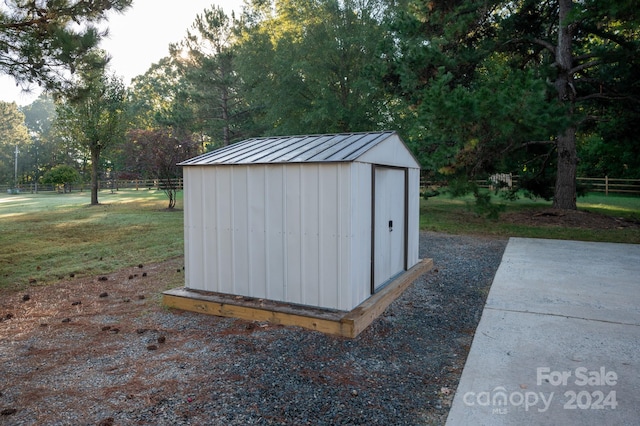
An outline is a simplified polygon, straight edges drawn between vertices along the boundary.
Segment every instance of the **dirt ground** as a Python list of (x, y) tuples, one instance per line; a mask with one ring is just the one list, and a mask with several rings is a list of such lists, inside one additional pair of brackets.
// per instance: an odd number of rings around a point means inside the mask
[[(17, 399), (11, 396), (11, 390), (21, 384), (0, 382), (0, 424), (23, 424), (12, 420), (18, 410), (6, 398), (22, 404), (30, 399), (39, 401), (39, 410), (36, 415), (37, 422), (24, 424), (92, 424), (83, 418), (60, 421), (53, 402), (47, 407), (45, 401), (56, 399), (61, 387), (65, 388), (69, 398), (83, 397), (74, 393), (74, 381), (79, 379), (72, 373), (63, 378), (56, 370), (92, 359), (107, 359), (122, 348), (124, 336), (138, 336), (138, 351), (155, 352), (163, 345), (165, 330), (146, 324), (145, 318), (164, 309), (161, 304), (161, 292), (166, 289), (183, 285), (183, 258), (176, 258), (162, 263), (132, 267), (103, 276), (69, 277), (47, 286), (35, 286), (22, 290), (0, 290), (0, 365), (0, 370), (20, 370), (21, 379), (30, 381), (32, 395), (21, 394)], [(115, 388), (108, 384), (88, 398), (108, 400)], [(131, 398), (138, 392), (131, 384), (126, 391)], [(119, 374), (117, 366), (109, 366), (107, 374)], [(58, 380), (67, 382), (63, 387), (52, 384)], [(19, 352), (19, 363), (14, 362), (15, 351)], [(114, 424), (106, 418), (105, 425)], [(78, 380), (78, 388), (83, 387)]]
[(539, 226), (564, 227), (588, 229), (595, 229), (604, 230), (613, 229), (636, 228), (640, 227), (640, 222), (607, 216), (592, 212), (577, 210), (561, 210), (548, 208), (543, 210), (525, 210), (505, 213), (500, 216), (500, 220), (516, 224)]

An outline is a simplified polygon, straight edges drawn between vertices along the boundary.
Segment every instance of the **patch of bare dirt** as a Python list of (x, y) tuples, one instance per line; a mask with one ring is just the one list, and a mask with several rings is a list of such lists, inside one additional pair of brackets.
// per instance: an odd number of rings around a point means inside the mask
[(525, 210), (505, 213), (500, 216), (502, 221), (517, 224), (532, 226), (561, 227), (601, 230), (636, 228), (640, 228), (640, 222), (600, 214), (592, 212), (577, 210), (565, 210), (548, 208), (541, 210)]
[[(166, 289), (179, 286), (183, 282), (182, 257), (151, 265), (140, 265), (105, 275), (81, 277), (70, 277), (48, 286), (33, 286), (22, 291), (8, 290), (0, 290), (0, 340), (10, 337), (15, 340), (36, 330), (52, 330), (63, 327), (59, 324), (73, 324), (76, 331), (95, 330), (96, 323), (101, 324), (100, 320), (91, 320), (97, 316), (127, 317), (145, 308), (157, 307), (161, 292)], [(118, 328), (114, 326), (110, 333), (116, 333)]]
[[(106, 275), (82, 277), (69, 277), (49, 286), (32, 286), (19, 292), (14, 289), (0, 290), (0, 409), (0, 424), (86, 424), (93, 416), (85, 411), (97, 400), (108, 401), (114, 393), (135, 395), (141, 386), (136, 389), (136, 379), (128, 380), (140, 367), (136, 365), (118, 365), (121, 361), (110, 363), (109, 358), (115, 360), (134, 344), (138, 352), (149, 352), (159, 348), (165, 340), (165, 330), (146, 320), (154, 312), (163, 312), (160, 302), (161, 292), (165, 289), (178, 286), (183, 282), (182, 259), (176, 258), (165, 262), (128, 268)], [(76, 413), (64, 405), (63, 400), (70, 401), (75, 405)], [(64, 416), (60, 411), (60, 406), (68, 410)], [(95, 377), (86, 377), (87, 372), (95, 373)], [(85, 408), (77, 401), (88, 401)], [(122, 385), (123, 380), (129, 383), (126, 390)], [(28, 411), (29, 415), (24, 418), (20, 415)]]

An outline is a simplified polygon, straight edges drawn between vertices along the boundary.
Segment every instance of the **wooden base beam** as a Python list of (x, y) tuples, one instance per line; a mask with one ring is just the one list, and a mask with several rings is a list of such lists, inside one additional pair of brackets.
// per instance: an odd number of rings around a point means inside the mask
[(349, 312), (311, 307), (261, 299), (182, 288), (173, 289), (163, 292), (163, 304), (168, 307), (226, 317), (231, 317), (254, 321), (265, 321), (274, 324), (297, 326), (333, 335), (354, 338), (370, 325), (404, 290), (420, 276), (433, 268), (433, 259), (423, 259), (413, 267), (399, 276), (383, 288)]

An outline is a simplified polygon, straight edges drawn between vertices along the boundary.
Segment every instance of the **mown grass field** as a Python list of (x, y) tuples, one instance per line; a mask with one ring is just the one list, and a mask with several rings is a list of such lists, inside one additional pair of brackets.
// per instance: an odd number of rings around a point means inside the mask
[(100, 206), (91, 206), (89, 193), (54, 194), (50, 193), (34, 194), (0, 195), (0, 287), (23, 286), (34, 280), (40, 284), (54, 281), (70, 275), (104, 274), (129, 266), (160, 261), (183, 255), (183, 218), (181, 197), (175, 210), (167, 210), (168, 201), (163, 191), (135, 190), (121, 190), (113, 194), (109, 191), (102, 191), (99, 195)]
[[(622, 227), (615, 229), (587, 229), (574, 226), (567, 227), (559, 226), (536, 226), (525, 223), (511, 223), (505, 220), (492, 220), (476, 214), (473, 209), (474, 197), (452, 198), (445, 193), (425, 200), (421, 200), (421, 229), (457, 234), (488, 235), (503, 237), (518, 237), (541, 238), (624, 243), (640, 243), (640, 227)], [(640, 197), (611, 195), (590, 194), (577, 199), (578, 210), (605, 215), (640, 224)], [(527, 212), (532, 215), (550, 209), (552, 204), (550, 201), (528, 199), (522, 197), (515, 201), (506, 201), (495, 196), (492, 202), (496, 204), (504, 203), (506, 210), (500, 215), (503, 217), (510, 213)]]
[[(181, 192), (175, 210), (167, 210), (168, 200), (162, 191), (126, 189), (116, 192), (102, 191), (99, 196), (100, 206), (90, 206), (89, 192), (66, 194), (0, 194), (0, 288), (14, 287), (21, 288), (29, 285), (50, 283), (73, 274), (78, 276), (106, 274), (128, 266), (157, 262), (183, 255), (183, 217)], [(597, 230), (566, 227), (545, 227), (491, 220), (479, 216), (468, 207), (472, 198), (452, 199), (444, 194), (421, 202), (421, 229), (450, 233), (506, 237), (513, 236), (635, 243), (640, 243), (640, 228)], [(608, 215), (640, 221), (640, 197), (628, 197), (593, 195), (579, 199), (578, 208)], [(549, 208), (551, 203), (521, 199), (507, 204), (505, 212)]]

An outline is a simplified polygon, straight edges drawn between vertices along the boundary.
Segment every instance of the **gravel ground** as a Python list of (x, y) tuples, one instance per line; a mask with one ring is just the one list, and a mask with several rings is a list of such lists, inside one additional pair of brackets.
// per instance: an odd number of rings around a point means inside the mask
[(420, 243), (420, 256), (434, 258), (435, 268), (421, 277), (356, 339), (337, 338), (306, 330), (170, 310), (161, 307), (159, 294), (180, 276), (181, 259), (140, 268), (133, 268), (104, 277), (70, 278), (51, 286), (30, 288), (20, 292), (0, 291), (0, 425), (147, 425), (421, 425), (444, 424), (494, 274), (500, 262), (507, 240), (423, 232)]

